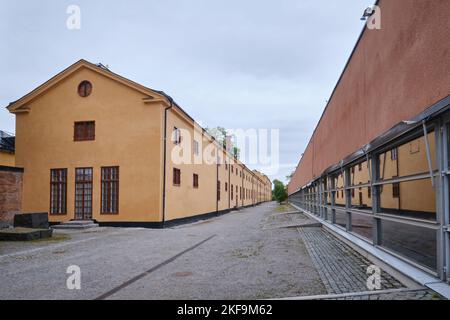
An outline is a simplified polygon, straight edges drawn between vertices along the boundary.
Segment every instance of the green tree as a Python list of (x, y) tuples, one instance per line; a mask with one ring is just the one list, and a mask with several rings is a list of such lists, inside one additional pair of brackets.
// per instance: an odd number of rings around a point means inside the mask
[(273, 182), (274, 186), (273, 193), (273, 197), (277, 202), (281, 203), (287, 199), (288, 197), (288, 195), (286, 187), (283, 183), (282, 181), (275, 179)]
[[(225, 128), (218, 126), (220, 127), (209, 128), (205, 128), (206, 131), (212, 136), (216, 139), (216, 141), (223, 145), (224, 147), (228, 149), (226, 145), (226, 138), (228, 134), (227, 130)], [(240, 149), (234, 145), (232, 141), (231, 142), (231, 146), (229, 146), (229, 149), (233, 156), (237, 159), (239, 159), (240, 155)], [(231, 135), (232, 138), (235, 135)]]

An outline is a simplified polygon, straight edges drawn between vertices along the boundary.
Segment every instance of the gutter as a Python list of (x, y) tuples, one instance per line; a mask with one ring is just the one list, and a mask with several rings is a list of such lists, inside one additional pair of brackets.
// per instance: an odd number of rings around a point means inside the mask
[(167, 139), (167, 111), (173, 107), (173, 100), (170, 96), (166, 96), (170, 104), (169, 106), (164, 109), (164, 139), (163, 166), (163, 196), (162, 217), (162, 224), (164, 228), (165, 218), (165, 214), (166, 192), (166, 169)]

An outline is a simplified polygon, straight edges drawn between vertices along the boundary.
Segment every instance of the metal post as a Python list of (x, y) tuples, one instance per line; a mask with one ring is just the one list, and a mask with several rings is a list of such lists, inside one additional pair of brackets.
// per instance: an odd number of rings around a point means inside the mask
[(431, 158), (430, 145), (429, 147), (428, 135), (426, 125), (426, 123), (424, 119), (422, 122), (423, 127), (424, 137), (426, 148), (426, 152), (428, 163), (429, 170), (431, 181), (433, 188), (435, 185), (432, 163)]
[(347, 216), (346, 225), (346, 230), (350, 232), (352, 231), (352, 218), (350, 210), (351, 208), (351, 190), (347, 188), (350, 186), (350, 171), (347, 167), (344, 171), (344, 177), (345, 197), (346, 197), (345, 202), (346, 212)]
[(373, 245), (381, 245), (382, 241), (381, 232), (381, 219), (377, 218), (376, 215), (380, 210), (380, 195), (378, 186), (373, 186), (373, 182), (377, 181), (379, 177), (379, 169), (380, 171), (378, 155), (370, 154), (369, 158), (370, 168), (370, 180), (372, 200), (372, 214), (374, 215), (373, 222)]
[[(449, 278), (448, 270), (449, 266), (449, 236), (445, 229), (445, 228), (449, 223), (449, 201), (448, 178), (448, 174), (437, 175), (436, 179), (431, 177), (435, 191), (436, 199), (436, 218), (442, 227), (437, 232), (436, 242), (437, 240), (437, 264), (439, 277), (443, 280)], [(435, 123), (435, 134), (436, 156), (439, 172), (448, 172), (448, 149), (447, 133), (448, 127), (440, 121)], [(432, 170), (431, 161), (431, 153), (427, 149), (427, 157), (429, 157), (429, 162), (430, 170)], [(423, 122), (424, 130), (424, 135), (426, 131), (426, 126)]]
[[(336, 222), (336, 217), (335, 204), (336, 192), (338, 191), (333, 191), (330, 193), (331, 197), (331, 208), (332, 206), (331, 213), (331, 221), (334, 225)], [(336, 190), (336, 186), (334, 177), (332, 177), (331, 184), (330, 188), (332, 189), (330, 190)]]

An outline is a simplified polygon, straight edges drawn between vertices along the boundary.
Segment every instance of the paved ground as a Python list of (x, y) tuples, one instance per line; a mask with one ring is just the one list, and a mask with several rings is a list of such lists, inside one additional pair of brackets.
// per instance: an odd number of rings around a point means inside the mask
[[(345, 245), (318, 227), (297, 228), (298, 225), (310, 225), (312, 221), (300, 214), (290, 213), (291, 207), (278, 207), (274, 202), (234, 212), (214, 219), (169, 229), (159, 230), (132, 228), (101, 228), (83, 232), (56, 231), (56, 241), (43, 241), (28, 243), (0, 242), (0, 299), (230, 299), (257, 299), (308, 296), (357, 291), (366, 291), (364, 273), (369, 262)], [(66, 268), (71, 265), (78, 265), (81, 269), (81, 290), (68, 290), (66, 286)], [(402, 284), (386, 273), (382, 273), (383, 289), (402, 288)], [(412, 294), (395, 291), (396, 298), (402, 295), (406, 298), (437, 298), (432, 292)]]
[[(351, 248), (343, 243), (337, 240), (330, 234), (324, 231), (320, 228), (304, 228), (298, 230), (305, 243), (322, 280), (326, 287), (329, 294), (336, 294), (368, 291), (367, 282), (369, 274), (368, 269), (373, 263), (368, 260)], [(384, 290), (404, 288), (404, 285), (385, 271), (381, 269), (380, 280), (380, 286), (379, 290)]]

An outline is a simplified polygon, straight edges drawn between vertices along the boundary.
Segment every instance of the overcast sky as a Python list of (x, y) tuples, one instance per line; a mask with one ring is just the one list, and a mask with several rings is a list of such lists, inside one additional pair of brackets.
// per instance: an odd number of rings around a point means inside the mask
[[(360, 0), (281, 0), (276, 1), (240, 0), (93, 1), (12, 1), (0, 0), (0, 37), (1, 41), (0, 78), (0, 129), (14, 133), (14, 117), (3, 107), (22, 96), (81, 58), (109, 65), (112, 71), (149, 87), (165, 91), (192, 116), (205, 127), (222, 126), (226, 128), (274, 128), (280, 130), (280, 172), (270, 177), (285, 180), (285, 176), (295, 168), (363, 26), (360, 18), (364, 9), (374, 1)], [(68, 5), (78, 5), (81, 10), (81, 30), (69, 30), (66, 26)]]

